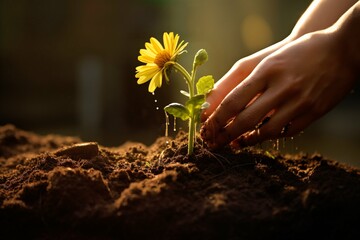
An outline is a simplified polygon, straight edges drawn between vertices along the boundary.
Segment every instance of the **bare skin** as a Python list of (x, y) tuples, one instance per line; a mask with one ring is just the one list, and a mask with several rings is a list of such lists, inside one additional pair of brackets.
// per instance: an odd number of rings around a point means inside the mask
[(210, 148), (216, 149), (230, 143), (237, 145), (252, 145), (268, 139), (291, 136), (301, 131), (330, 110), (350, 92), (359, 76), (360, 56), (358, 44), (360, 40), (360, 1), (319, 0), (313, 2), (301, 18), (288, 38), (259, 52), (238, 61), (233, 67), (217, 84), (207, 99), (211, 106), (203, 114), (201, 120), (205, 121), (201, 130), (201, 135)]

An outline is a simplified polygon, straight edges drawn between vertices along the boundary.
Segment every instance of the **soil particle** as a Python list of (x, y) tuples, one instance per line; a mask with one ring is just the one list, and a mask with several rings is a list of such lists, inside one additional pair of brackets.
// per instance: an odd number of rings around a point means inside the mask
[(140, 143), (129, 142), (121, 146), (108, 148), (94, 142), (84, 143), (78, 138), (52, 135), (42, 136), (21, 130), (11, 125), (0, 126), (0, 219), (1, 235), (11, 239), (158, 239), (358, 239), (360, 218), (360, 170), (323, 157), (319, 154), (305, 154), (287, 155), (250, 147), (239, 150), (227, 148), (212, 152), (203, 147), (198, 140), (193, 155), (187, 156), (186, 134), (181, 131), (175, 139), (159, 138), (150, 147)]

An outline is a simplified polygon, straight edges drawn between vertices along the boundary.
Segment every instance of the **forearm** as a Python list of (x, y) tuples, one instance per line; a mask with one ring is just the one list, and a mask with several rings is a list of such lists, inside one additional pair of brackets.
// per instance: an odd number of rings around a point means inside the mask
[(256, 64), (264, 58), (273, 52), (290, 42), (308, 33), (317, 31), (325, 29), (331, 26), (350, 8), (358, 1), (356, 0), (314, 0), (305, 12), (298, 21), (289, 36), (281, 41), (260, 51), (257, 52), (249, 57), (256, 60), (257, 58)]
[(291, 34), (290, 33), (290, 38), (295, 39), (300, 37), (305, 34), (327, 28), (331, 26), (350, 8), (358, 1), (356, 0), (314, 0), (305, 12), (301, 17), (295, 26)]
[(339, 38), (339, 47), (343, 50), (344, 58), (351, 67), (359, 79), (360, 75), (360, 1), (359, 1), (345, 13), (329, 30), (335, 32)]

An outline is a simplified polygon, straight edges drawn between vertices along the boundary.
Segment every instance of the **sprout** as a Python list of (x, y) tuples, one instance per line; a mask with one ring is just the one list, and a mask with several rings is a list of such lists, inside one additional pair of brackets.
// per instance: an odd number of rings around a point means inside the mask
[(149, 92), (154, 92), (156, 88), (161, 87), (163, 78), (169, 81), (167, 70), (171, 68), (176, 69), (178, 73), (182, 74), (188, 86), (188, 91), (180, 90), (181, 93), (188, 98), (185, 104), (177, 103), (172, 103), (164, 107), (164, 111), (189, 123), (188, 142), (188, 154), (192, 154), (194, 149), (197, 124), (200, 124), (200, 117), (201, 111), (210, 105), (206, 102), (206, 95), (214, 88), (214, 78), (210, 75), (201, 77), (196, 82), (196, 74), (197, 68), (208, 60), (208, 53), (203, 49), (199, 50), (196, 54), (194, 58), (191, 74), (181, 65), (177, 62), (178, 56), (183, 53), (187, 43), (182, 42), (178, 45), (180, 35), (172, 33), (164, 33), (163, 37), (164, 43), (164, 47), (159, 41), (154, 38), (150, 38), (150, 43), (145, 44), (146, 49), (141, 49), (138, 60), (146, 64), (136, 68), (137, 71), (136, 76), (138, 78), (138, 84), (142, 84), (150, 80), (149, 88)]

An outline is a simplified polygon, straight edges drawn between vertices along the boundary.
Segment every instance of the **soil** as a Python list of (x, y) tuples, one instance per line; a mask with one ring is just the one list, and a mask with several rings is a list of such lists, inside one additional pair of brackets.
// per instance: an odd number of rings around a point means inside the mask
[(359, 239), (360, 207), (360, 170), (323, 157), (319, 154), (300, 153), (295, 155), (288, 155), (273, 151), (250, 147), (238, 150), (229, 148), (216, 152), (210, 152), (198, 141), (193, 155), (187, 156), (186, 133), (180, 132), (175, 139), (159, 138), (150, 147), (140, 143), (128, 142), (118, 147), (106, 147), (93, 142), (82, 142), (79, 138), (54, 135), (43, 136), (21, 130), (12, 125), (0, 126), (0, 226), (2, 239), (90, 239)]

